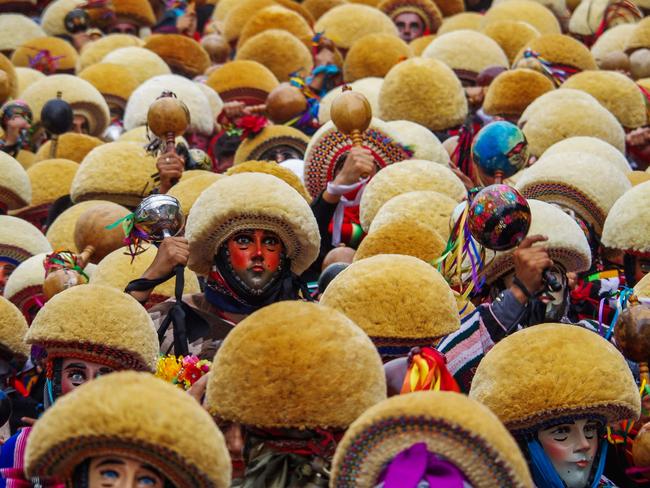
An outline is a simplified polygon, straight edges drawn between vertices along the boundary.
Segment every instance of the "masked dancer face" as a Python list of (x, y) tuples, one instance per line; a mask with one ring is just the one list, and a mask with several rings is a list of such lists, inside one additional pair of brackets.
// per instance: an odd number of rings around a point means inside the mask
[(264, 152), (260, 157), (261, 160), (265, 160), (274, 161), (280, 163), (287, 160), (294, 159), (303, 159), (305, 155), (295, 148), (291, 147), (287, 145), (279, 145)]
[(561, 424), (550, 428), (539, 430), (538, 435), (538, 440), (551, 461), (555, 469), (568, 488), (587, 488), (589, 481), (593, 464), (598, 448), (599, 440), (598, 435), (599, 423), (593, 420), (583, 419), (571, 423)]
[(111, 373), (113, 369), (102, 364), (82, 360), (74, 358), (67, 358), (63, 360), (61, 371), (62, 372), (61, 383), (61, 390), (64, 395), (75, 389), (85, 383), (103, 375)]
[(227, 241), (227, 245), (233, 272), (236, 278), (247, 288), (254, 292), (264, 290), (279, 273), (284, 251), (284, 246), (276, 234), (269, 231), (259, 229), (241, 230)]
[(405, 12), (398, 15), (394, 18), (394, 22), (398, 29), (400, 38), (405, 42), (408, 43), (415, 39), (424, 35), (425, 25), (422, 19), (418, 14), (410, 12)]
[(135, 459), (122, 457), (117, 456), (109, 456), (93, 458), (90, 462), (89, 469), (89, 488), (164, 488), (164, 479), (156, 469)]

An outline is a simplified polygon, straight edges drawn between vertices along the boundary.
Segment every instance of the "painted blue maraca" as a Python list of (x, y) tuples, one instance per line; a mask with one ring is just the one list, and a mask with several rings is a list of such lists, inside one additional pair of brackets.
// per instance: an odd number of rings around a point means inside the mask
[(504, 121), (496, 121), (484, 126), (475, 137), (472, 146), (472, 154), (473, 160), (485, 175), (496, 178), (498, 182), (515, 174), (527, 164), (529, 153), (528, 144), (522, 131), (514, 124)]

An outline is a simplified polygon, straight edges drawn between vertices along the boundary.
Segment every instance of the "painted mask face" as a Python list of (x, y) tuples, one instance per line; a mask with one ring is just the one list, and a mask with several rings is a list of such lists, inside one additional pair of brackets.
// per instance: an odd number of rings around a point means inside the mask
[(4, 290), (5, 284), (11, 274), (17, 266), (18, 263), (11, 259), (10, 258), (0, 257), (0, 295)]
[(154, 468), (146, 464), (134, 459), (118, 456), (107, 456), (94, 458), (90, 461), (89, 470), (89, 488), (164, 488), (164, 479), (160, 473)]
[(637, 283), (642, 280), (644, 276), (650, 272), (650, 257), (642, 256), (638, 256), (635, 261), (635, 278)]
[(235, 276), (241, 284), (254, 293), (262, 293), (279, 273), (281, 266), (284, 246), (276, 234), (269, 231), (259, 229), (239, 231), (227, 241), (227, 246), (231, 265)]
[(128, 34), (136, 36), (138, 35), (138, 27), (132, 23), (126, 22), (116, 22), (110, 29), (110, 33), (117, 33)]
[(235, 479), (244, 477), (245, 465), (243, 458), (244, 444), (244, 436), (241, 424), (232, 422), (220, 421), (218, 425), (224, 436), (227, 447), (231, 458), (232, 468), (232, 478)]
[(599, 423), (593, 420), (584, 419), (573, 422), (543, 429), (538, 432), (538, 440), (551, 461), (555, 469), (568, 488), (583, 488), (587, 487), (591, 473), (594, 459), (596, 455), (599, 443), (598, 433)]
[(568, 306), (568, 298), (567, 291), (568, 281), (565, 273), (561, 267), (553, 266), (547, 271), (554, 277), (557, 282), (561, 284), (561, 289), (557, 291), (545, 291), (540, 295), (539, 299), (545, 306), (545, 320), (551, 322), (557, 322), (561, 320), (566, 313)]
[(88, 120), (82, 115), (78, 114), (74, 114), (73, 121), (72, 131), (78, 133), (85, 134), (89, 134), (90, 130)]
[(278, 163), (291, 159), (304, 159), (304, 154), (294, 148), (287, 145), (279, 145), (268, 150), (263, 153), (260, 157), (261, 161), (262, 160), (274, 161)]
[(411, 41), (424, 35), (425, 26), (423, 21), (417, 13), (405, 12), (398, 15), (394, 18), (394, 22), (398, 29), (400, 38), (407, 43), (411, 42)]
[[(82, 360), (74, 358), (67, 358), (63, 360), (62, 367), (61, 390), (64, 395), (85, 383), (103, 375), (111, 373), (113, 369), (102, 364)], [(113, 485), (105, 485), (108, 486), (115, 486)]]

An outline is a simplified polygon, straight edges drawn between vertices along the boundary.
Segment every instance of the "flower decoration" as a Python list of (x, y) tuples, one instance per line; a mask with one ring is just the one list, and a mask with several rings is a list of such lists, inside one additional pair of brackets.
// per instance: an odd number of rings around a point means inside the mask
[(202, 377), (210, 371), (211, 366), (211, 362), (207, 360), (201, 360), (196, 355), (180, 356), (168, 355), (159, 357), (156, 372), (156, 376), (180, 387), (187, 390)]

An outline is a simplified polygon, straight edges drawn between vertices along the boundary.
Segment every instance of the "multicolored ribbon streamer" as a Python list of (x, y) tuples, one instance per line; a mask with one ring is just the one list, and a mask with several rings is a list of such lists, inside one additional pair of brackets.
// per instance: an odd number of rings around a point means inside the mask
[[(634, 290), (625, 286), (624, 288), (604, 297), (600, 300), (598, 318), (599, 325), (598, 328), (598, 333), (606, 339), (610, 340), (614, 331), (616, 323), (621, 312), (627, 307), (630, 297), (634, 294)], [(603, 318), (605, 301), (613, 298), (616, 298), (616, 305), (611, 324), (607, 327), (603, 327)]]
[(143, 243), (149, 242), (150, 237), (147, 232), (142, 229), (135, 220), (135, 213), (131, 213), (111, 224), (105, 227), (110, 231), (120, 225), (121, 225), (125, 235), (123, 242), (128, 248), (127, 254), (131, 256), (131, 261), (132, 263), (136, 256), (147, 250), (143, 247)]
[(445, 359), (443, 355), (431, 348), (426, 347), (418, 348), (409, 357), (409, 366), (402, 385), (401, 394), (409, 393), (419, 391), (451, 391), (460, 392), (459, 386), (447, 369)]
[(45, 271), (45, 276), (49, 275), (52, 272), (61, 269), (67, 269), (77, 271), (87, 282), (89, 278), (79, 263), (79, 256), (71, 251), (65, 250), (56, 250), (45, 257), (43, 264)]
[[(469, 229), (468, 217), (469, 211), (468, 203), (453, 227), (453, 228), (445, 249), (440, 257), (432, 263), (450, 284), (456, 275), (458, 291), (465, 301), (473, 290), (480, 291), (486, 279), (481, 274), (485, 264), (485, 251), (482, 246), (477, 245)], [(464, 280), (463, 275), (467, 270), (462, 267), (466, 258), (470, 261), (470, 277)]]
[(527, 48), (524, 52), (524, 59), (536, 59), (540, 64), (543, 70), (554, 82), (556, 86), (560, 86), (567, 78), (579, 71), (578, 69), (570, 66), (553, 63), (543, 57), (537, 52)]
[(63, 55), (59, 56), (52, 56), (49, 50), (45, 49), (38, 50), (37, 48), (30, 47), (30, 49), (38, 51), (34, 57), (28, 56), (28, 61), (29, 67), (48, 75), (55, 73), (58, 67), (58, 61), (66, 56)]

